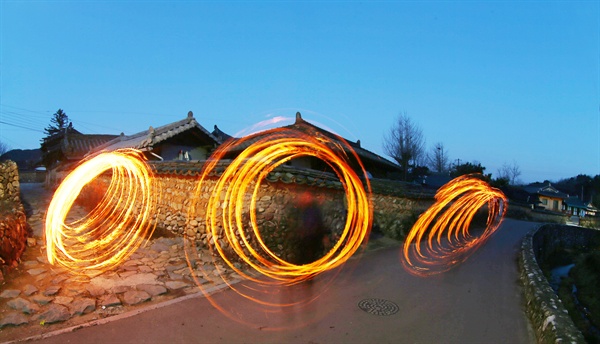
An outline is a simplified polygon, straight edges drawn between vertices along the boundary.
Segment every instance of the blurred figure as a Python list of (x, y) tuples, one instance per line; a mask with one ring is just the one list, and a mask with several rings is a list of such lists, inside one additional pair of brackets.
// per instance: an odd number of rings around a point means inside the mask
[[(316, 199), (310, 192), (306, 191), (299, 195), (296, 206), (290, 210), (290, 222), (295, 228), (290, 237), (292, 252), (290, 262), (297, 265), (303, 265), (312, 263), (322, 257), (329, 238), (324, 223), (320, 207)], [(316, 326), (318, 310), (316, 300), (318, 296), (318, 285), (313, 283), (314, 276), (308, 276), (304, 282), (283, 286), (281, 290), (281, 303), (283, 311), (286, 316), (282, 319), (288, 327), (292, 328), (306, 326)]]
[(300, 265), (312, 263), (322, 257), (324, 252), (324, 245), (328, 238), (328, 234), (324, 224), (321, 211), (315, 198), (311, 193), (306, 191), (301, 194), (299, 198), (297, 209), (298, 218), (297, 240), (295, 259), (294, 263)]

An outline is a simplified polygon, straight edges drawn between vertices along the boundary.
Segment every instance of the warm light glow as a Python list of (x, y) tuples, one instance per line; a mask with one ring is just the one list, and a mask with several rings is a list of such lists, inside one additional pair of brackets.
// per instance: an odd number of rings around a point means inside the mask
[[(60, 265), (75, 273), (82, 273), (89, 270), (108, 270), (118, 265), (132, 254), (151, 234), (154, 228), (150, 220), (155, 211), (156, 189), (152, 187), (153, 175), (141, 152), (133, 150), (120, 150), (114, 152), (102, 153), (82, 163), (67, 176), (57, 189), (48, 208), (45, 225), (45, 231), (48, 261), (52, 264)], [(66, 220), (69, 213), (84, 186), (90, 183), (107, 171), (112, 172), (109, 186), (100, 203), (84, 217), (70, 222)]]
[[(340, 136), (334, 140), (316, 133), (309, 135), (293, 129), (277, 128), (228, 142), (220, 146), (205, 164), (197, 185), (194, 196), (190, 199), (184, 249), (194, 279), (203, 292), (203, 282), (199, 278), (213, 279), (216, 275), (196, 266), (202, 252), (196, 250), (196, 228), (191, 227), (192, 220), (205, 228), (214, 240), (214, 245), (209, 245), (212, 254), (220, 258), (213, 261), (217, 274), (235, 291), (244, 298), (268, 307), (267, 314), (277, 313), (280, 307), (292, 308), (310, 304), (318, 298), (318, 293), (302, 297), (292, 296), (283, 301), (277, 295), (290, 294), (302, 282), (342, 265), (366, 243), (372, 222), (371, 186), (364, 166), (352, 148)], [(123, 150), (110, 153), (102, 153), (84, 162), (66, 177), (57, 190), (48, 209), (46, 221), (46, 238), (48, 259), (50, 263), (62, 266), (76, 273), (107, 270), (119, 265), (135, 251), (152, 232), (151, 220), (156, 209), (156, 200), (160, 198), (153, 174), (139, 151)], [(339, 238), (324, 256), (311, 263), (300, 265), (291, 263), (277, 256), (265, 243), (258, 228), (256, 203), (262, 184), (269, 173), (286, 162), (300, 157), (314, 157), (326, 163), (336, 175), (345, 193), (347, 217)], [(104, 173), (112, 173), (109, 186), (101, 201), (90, 213), (78, 220), (67, 221), (70, 211), (83, 188)], [(230, 163), (221, 160), (233, 148), (242, 152)], [(362, 169), (362, 180), (349, 165), (350, 158)], [(234, 277), (225, 276), (222, 261), (238, 275)], [(207, 188), (205, 181), (218, 175), (215, 185)], [(226, 314), (243, 323), (211, 299), (212, 303)], [(232, 278), (246, 281), (235, 286), (230, 283)], [(202, 214), (204, 221), (196, 221), (197, 214)], [(320, 287), (326, 287), (330, 282), (324, 282)]]
[[(206, 232), (215, 238), (214, 247), (223, 261), (242, 278), (264, 286), (287, 286), (296, 284), (317, 275), (340, 266), (350, 258), (367, 239), (372, 224), (372, 206), (370, 196), (371, 189), (367, 177), (363, 182), (348, 164), (346, 154), (353, 154), (366, 175), (364, 168), (356, 155), (347, 144), (343, 147), (322, 136), (308, 135), (293, 129), (277, 128), (255, 135), (223, 144), (213, 155), (204, 169), (191, 206), (189, 218), (193, 218), (200, 199), (208, 197), (205, 216), (206, 224)], [(335, 172), (345, 191), (347, 203), (347, 219), (339, 240), (323, 257), (309, 264), (297, 265), (282, 259), (269, 249), (262, 238), (257, 223), (256, 201), (262, 183), (268, 174), (278, 166), (290, 160), (304, 156), (315, 157), (327, 163)], [(207, 197), (203, 183), (209, 175), (218, 169), (221, 174), (219, 161), (231, 148), (248, 146), (224, 169), (215, 186)], [(281, 306), (280, 304), (262, 300), (235, 286), (230, 286), (241, 295), (263, 305)], [(227, 249), (232, 250), (251, 270), (242, 269), (228, 256)], [(188, 259), (195, 254), (192, 244), (186, 239), (186, 252)], [(244, 222), (242, 214), (249, 212), (250, 221)], [(222, 240), (216, 240), (219, 236), (222, 227)]]
[[(415, 275), (426, 276), (446, 271), (465, 260), (497, 230), (503, 219), (507, 205), (507, 200), (504, 194), (499, 190), (491, 187), (484, 181), (472, 176), (461, 176), (451, 181), (439, 189), (435, 197), (436, 201), (426, 212), (422, 214), (414, 225), (406, 238), (403, 249), (403, 264), (407, 271)], [(488, 213), (486, 227), (481, 235), (474, 236), (469, 231), (469, 226), (476, 212), (487, 203)]]

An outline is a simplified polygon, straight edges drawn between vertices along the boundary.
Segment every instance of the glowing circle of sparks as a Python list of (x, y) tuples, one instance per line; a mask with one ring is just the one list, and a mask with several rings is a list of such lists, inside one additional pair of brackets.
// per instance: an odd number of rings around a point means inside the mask
[[(118, 265), (132, 254), (154, 230), (150, 220), (155, 208), (155, 200), (158, 196), (153, 185), (153, 174), (140, 151), (132, 150), (119, 150), (112, 152), (104, 152), (84, 162), (72, 171), (59, 186), (54, 195), (49, 206), (45, 223), (45, 231), (48, 261), (52, 264), (57, 264), (75, 273), (80, 273), (87, 270), (108, 270)], [(110, 169), (112, 174), (108, 188), (101, 201), (85, 216), (77, 220), (71, 221), (66, 220), (74, 203), (85, 186)]]
[[(203, 192), (203, 180), (217, 168), (218, 161), (233, 145), (248, 145), (225, 169), (213, 189), (208, 200), (205, 217), (206, 223), (206, 231), (214, 238), (219, 238), (219, 229), (222, 228), (224, 240), (240, 259), (260, 275), (269, 277), (269, 281), (257, 278), (255, 274), (250, 274), (241, 269), (229, 258), (223, 243), (215, 239), (214, 246), (227, 265), (245, 279), (264, 284), (278, 284), (291, 285), (341, 265), (355, 253), (368, 235), (372, 221), (372, 209), (369, 180), (365, 177), (366, 191), (362, 181), (347, 163), (343, 147), (323, 137), (314, 137), (292, 129), (278, 128), (261, 133), (260, 137), (251, 136), (222, 146), (213, 154), (212, 161), (205, 168), (197, 187), (192, 208), (195, 208)], [(328, 164), (335, 172), (345, 191), (347, 203), (347, 218), (340, 238), (324, 256), (314, 262), (303, 265), (298, 265), (284, 260), (272, 252), (261, 237), (257, 222), (256, 202), (261, 183), (276, 167), (292, 159), (309, 155), (318, 158)], [(249, 203), (250, 224), (245, 223), (242, 215)], [(365, 171), (357, 156), (355, 156), (361, 167)]]
[[(413, 274), (421, 276), (427, 276), (447, 271), (465, 260), (497, 230), (502, 221), (507, 208), (507, 199), (501, 191), (491, 187), (484, 181), (471, 175), (457, 177), (439, 189), (435, 196), (436, 202), (420, 216), (407, 236), (403, 248), (403, 264), (406, 270)], [(488, 214), (485, 229), (481, 235), (472, 235), (469, 230), (469, 226), (478, 210), (487, 204), (488, 208)]]

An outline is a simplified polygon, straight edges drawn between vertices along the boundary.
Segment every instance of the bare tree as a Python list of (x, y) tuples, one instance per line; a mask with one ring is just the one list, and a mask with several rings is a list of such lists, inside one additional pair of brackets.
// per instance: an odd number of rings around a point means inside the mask
[(513, 160), (512, 164), (507, 163), (505, 162), (499, 170), (498, 168), (498, 179), (507, 179), (510, 185), (515, 185), (519, 182), (518, 178), (521, 174), (520, 168), (519, 167), (516, 162), (516, 161)]
[(439, 173), (448, 171), (450, 166), (449, 165), (449, 160), (448, 151), (444, 147), (443, 143), (439, 142), (432, 147), (430, 151), (427, 155), (427, 162), (430, 169), (434, 171)]
[(422, 160), (424, 153), (424, 146), (425, 142), (421, 128), (412, 122), (406, 113), (399, 115), (396, 121), (384, 139), (383, 147), (386, 154), (393, 158), (400, 165), (404, 172), (404, 180), (407, 180), (409, 168), (415, 166), (417, 162)]

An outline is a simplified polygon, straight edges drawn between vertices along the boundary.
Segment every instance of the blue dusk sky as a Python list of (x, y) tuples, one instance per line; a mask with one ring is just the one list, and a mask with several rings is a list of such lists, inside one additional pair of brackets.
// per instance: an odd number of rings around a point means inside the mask
[(0, 1), (0, 141), (14, 149), (37, 149), (52, 115), (59, 107), (65, 111), (78, 131), (89, 134), (131, 134), (185, 118), (190, 109), (201, 125), (211, 131), (215, 125), (232, 135), (274, 116), (293, 117), (298, 110), (306, 119), (354, 141), (360, 139), (364, 148), (387, 157), (383, 150), (384, 137), (400, 113), (405, 113), (423, 130), (428, 150), (441, 141), (454, 162), (479, 161), (494, 177), (504, 163), (516, 163), (520, 168), (522, 182), (553, 181), (582, 174), (600, 175), (600, 6), (598, 1), (380, 1), (227, 2), (179, 1), (5, 1)]

